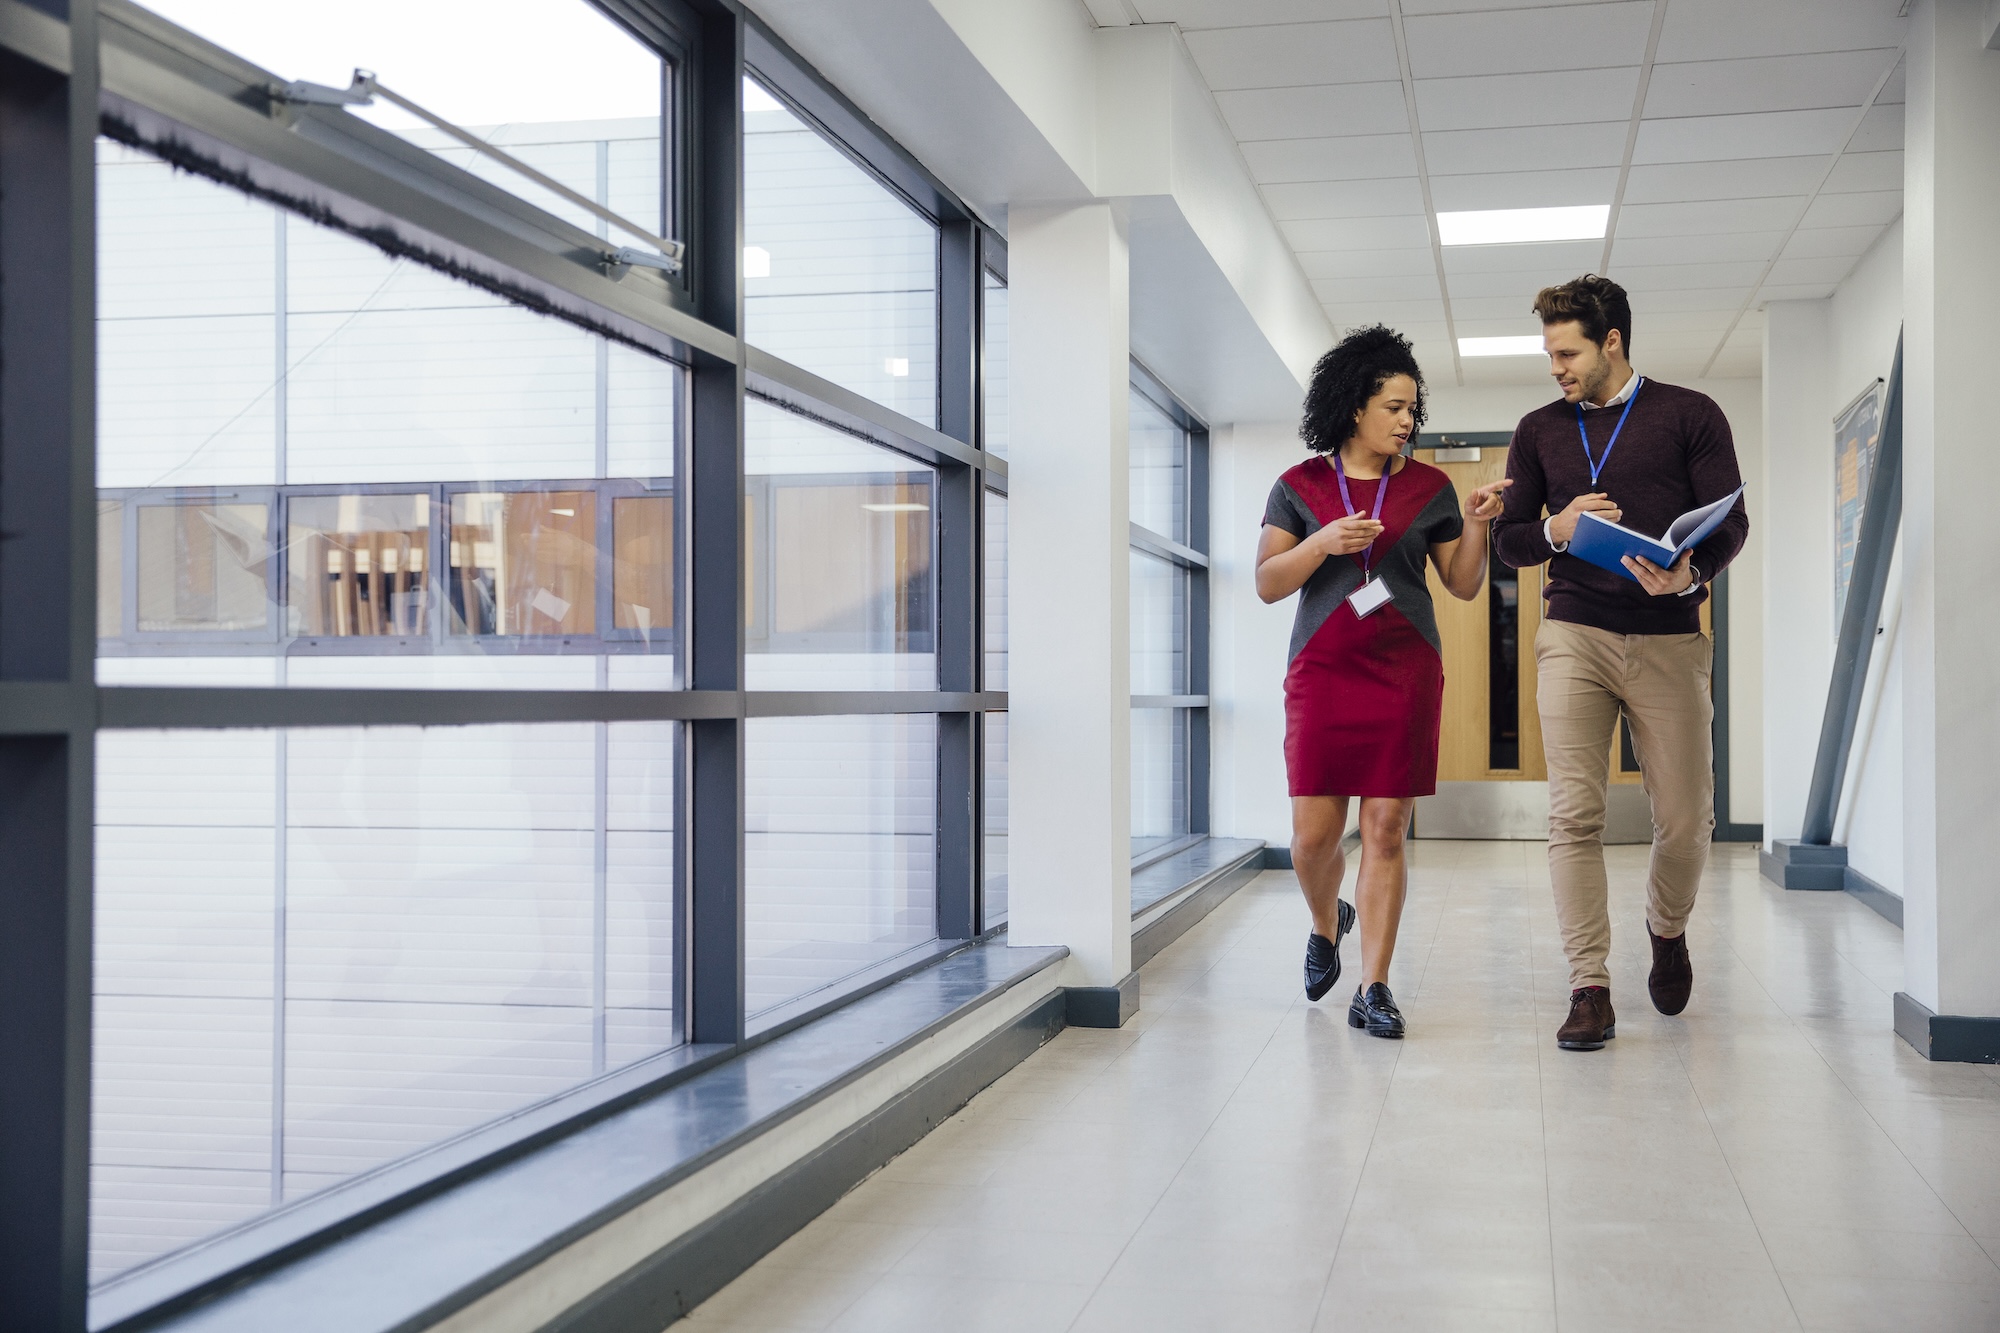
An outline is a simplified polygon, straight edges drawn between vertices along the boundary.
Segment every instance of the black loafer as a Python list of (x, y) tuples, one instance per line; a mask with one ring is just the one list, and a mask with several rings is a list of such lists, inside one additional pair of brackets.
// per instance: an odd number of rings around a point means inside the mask
[(1364, 1029), (1371, 1035), (1384, 1038), (1399, 1039), (1405, 1035), (1405, 1022), (1387, 986), (1379, 982), (1368, 986), (1365, 991), (1358, 989), (1350, 1006), (1348, 1020), (1351, 1027)]
[(1353, 928), (1356, 910), (1346, 900), (1337, 900), (1337, 935), (1331, 942), (1318, 933), (1309, 934), (1304, 970), (1305, 993), (1310, 1001), (1317, 1001), (1324, 997), (1338, 981), (1342, 970), (1339, 949), (1340, 939)]

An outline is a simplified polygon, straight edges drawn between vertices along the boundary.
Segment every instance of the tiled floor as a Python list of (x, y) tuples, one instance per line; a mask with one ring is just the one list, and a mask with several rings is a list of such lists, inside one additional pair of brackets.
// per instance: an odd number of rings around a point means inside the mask
[(1540, 844), (1418, 843), (1393, 985), (1413, 1030), (1402, 1044), (1370, 1038), (1345, 1026), (1343, 994), (1309, 1006), (1297, 984), (1307, 919), (1290, 874), (1266, 873), (1144, 969), (1143, 1010), (1123, 1031), (1069, 1030), (691, 1316), (690, 1329), (931, 1331), (1538, 1330), (2000, 1330), (2000, 1068), (1927, 1064), (1891, 1033), (1890, 997), (1901, 975), (1901, 934), (1846, 894), (1787, 893), (1759, 880), (1753, 848), (1718, 847), (1690, 935), (1697, 989), (1685, 1016), (1663, 1019), (1646, 1002), (1641, 899), (1645, 848), (1612, 848), (1619, 1037), (1600, 1053), (1559, 1052), (1552, 1043), (1568, 994)]

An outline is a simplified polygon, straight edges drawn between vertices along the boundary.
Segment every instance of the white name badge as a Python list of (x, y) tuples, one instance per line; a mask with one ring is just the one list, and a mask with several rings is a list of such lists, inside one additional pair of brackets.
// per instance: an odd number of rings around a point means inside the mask
[(1346, 599), (1358, 618), (1366, 618), (1393, 600), (1393, 594), (1383, 579), (1369, 579)]

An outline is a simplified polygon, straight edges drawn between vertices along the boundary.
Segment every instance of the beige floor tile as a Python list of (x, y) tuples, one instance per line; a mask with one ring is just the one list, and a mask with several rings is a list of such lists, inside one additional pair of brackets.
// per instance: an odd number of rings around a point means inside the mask
[(1317, 1291), (1306, 1295), (1155, 1287), (1100, 1287), (1070, 1329), (1070, 1333), (1219, 1333), (1237, 1330), (1258, 1333), (1307, 1333), (1312, 1327), (1319, 1296)]
[(879, 1273), (890, 1271), (928, 1232), (927, 1227), (839, 1220), (824, 1214), (766, 1256), (760, 1266), (775, 1269), (796, 1269), (828, 1272)]
[(1811, 1333), (1869, 1333), (1879, 1330), (1893, 1330), (1897, 1333), (1987, 1333), (2000, 1328), (2000, 1284), (1963, 1284), (1815, 1274), (1786, 1276), (1785, 1285), (1803, 1327)]
[(1413, 1024), (1406, 1042), (1381, 1042), (1346, 1028), (1344, 995), (1307, 1005), (1297, 990), (1304, 909), (1289, 875), (1265, 874), (1148, 966), (1141, 1021), (1115, 1032), (1068, 1030), (694, 1314), (690, 1327), (782, 1333), (840, 1329), (1323, 1331), (1565, 1330), (2000, 1329), (2000, 1069), (1929, 1065), (1892, 1034), (1886, 998), (1900, 982), (1900, 936), (1846, 895), (1788, 895), (1758, 880), (1754, 848), (1717, 847), (1692, 929), (1697, 1001), (1678, 1019), (1653, 1013), (1644, 994), (1643, 848), (1610, 848), (1619, 1038), (1601, 1053), (1560, 1053), (1552, 1041), (1568, 1003), (1542, 848), (1531, 844), (1416, 844), (1411, 904), (1391, 981)]
[(829, 1333), (1033, 1333), (1058, 1333), (1069, 1328), (1093, 1292), (1090, 1285), (1014, 1280), (1000, 1281), (960, 1276), (920, 1276), (896, 1273), (878, 1280), (829, 1325)]
[(2000, 1269), (1982, 1246), (1972, 1237), (1876, 1230), (1766, 1225), (1760, 1228), (1762, 1240), (1780, 1274), (1846, 1278), (1850, 1279), (1983, 1284), (2000, 1284)]

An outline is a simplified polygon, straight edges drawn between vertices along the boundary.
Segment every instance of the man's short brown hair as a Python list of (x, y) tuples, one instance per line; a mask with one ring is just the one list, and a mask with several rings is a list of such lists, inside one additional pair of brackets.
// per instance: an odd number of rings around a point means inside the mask
[(1574, 320), (1578, 322), (1584, 335), (1602, 349), (1611, 329), (1618, 329), (1625, 354), (1629, 357), (1631, 345), (1631, 310), (1627, 293), (1619, 284), (1602, 276), (1587, 274), (1562, 284), (1543, 288), (1536, 297), (1532, 308), (1546, 326)]

